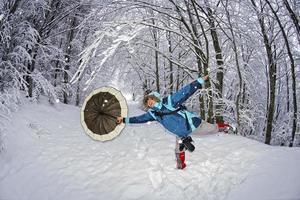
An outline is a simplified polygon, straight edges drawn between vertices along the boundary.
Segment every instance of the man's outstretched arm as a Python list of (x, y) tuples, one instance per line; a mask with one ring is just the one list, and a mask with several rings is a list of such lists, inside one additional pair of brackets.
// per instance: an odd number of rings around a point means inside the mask
[(155, 119), (151, 116), (152, 115), (148, 113), (150, 112), (147, 112), (143, 114), (138, 116), (127, 118), (129, 117), (125, 118), (121, 117), (117, 117), (117, 123), (122, 123), (122, 122), (127, 124), (136, 123), (145, 123), (149, 121), (154, 121)]

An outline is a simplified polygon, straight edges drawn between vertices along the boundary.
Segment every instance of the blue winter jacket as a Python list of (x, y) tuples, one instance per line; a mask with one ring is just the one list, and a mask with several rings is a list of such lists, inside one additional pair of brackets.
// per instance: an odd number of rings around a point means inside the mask
[(177, 109), (185, 101), (199, 89), (203, 87), (204, 81), (202, 78), (198, 78), (198, 79), (189, 84), (185, 86), (177, 92), (164, 98), (160, 98), (160, 94), (156, 92), (151, 93), (148, 95), (154, 95), (162, 100), (156, 103), (153, 108), (148, 109), (146, 113), (139, 116), (131, 117), (124, 120), (126, 124), (131, 123), (144, 123), (150, 121), (157, 121), (164, 126), (167, 130), (176, 135), (180, 137), (184, 137), (190, 134), (194, 130), (201, 124), (201, 118), (193, 113), (186, 110), (181, 110), (173, 114), (161, 116), (156, 116), (155, 111), (163, 112), (164, 113), (168, 113)]

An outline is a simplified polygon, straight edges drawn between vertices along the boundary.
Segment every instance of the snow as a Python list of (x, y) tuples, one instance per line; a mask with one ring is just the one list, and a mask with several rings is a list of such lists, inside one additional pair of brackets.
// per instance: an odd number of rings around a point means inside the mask
[[(174, 153), (175, 141), (174, 136), (169, 134), (157, 123), (151, 123), (127, 126), (118, 138), (108, 142), (102, 142), (94, 141), (85, 134), (80, 123), (80, 108), (58, 103), (53, 106), (48, 105), (46, 101), (41, 103), (29, 103), (25, 105), (17, 112), (13, 114), (13, 120), (5, 133), (6, 150), (0, 154), (0, 199), (19, 200), (64, 199), (83, 200), (116, 199), (203, 199), (207, 200), (268, 199), (300, 199), (300, 148), (273, 147), (239, 136), (220, 133), (199, 138), (194, 138), (196, 149), (193, 153), (187, 153), (187, 168), (183, 170), (176, 170)], [(142, 113), (136, 103), (129, 103), (130, 116)]]

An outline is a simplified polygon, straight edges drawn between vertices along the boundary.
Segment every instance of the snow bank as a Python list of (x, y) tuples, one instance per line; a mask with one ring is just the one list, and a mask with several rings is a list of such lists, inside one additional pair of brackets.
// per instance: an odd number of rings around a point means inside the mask
[[(60, 104), (51, 107), (45, 103), (25, 105), (21, 110), (14, 114), (14, 119), (6, 133), (6, 151), (0, 155), (0, 199), (19, 200), (63, 199), (84, 200), (115, 199), (197, 199), (214, 200), (229, 199), (300, 199), (300, 148), (272, 147), (239, 136), (218, 134), (198, 138), (194, 138), (196, 149), (194, 153), (187, 153), (187, 168), (183, 171), (175, 169), (175, 157), (174, 152), (175, 138), (156, 123), (127, 126), (119, 137), (112, 141), (103, 143), (91, 140), (83, 131), (80, 124), (79, 108)], [(130, 114), (133, 115), (141, 113), (136, 104), (130, 103)]]

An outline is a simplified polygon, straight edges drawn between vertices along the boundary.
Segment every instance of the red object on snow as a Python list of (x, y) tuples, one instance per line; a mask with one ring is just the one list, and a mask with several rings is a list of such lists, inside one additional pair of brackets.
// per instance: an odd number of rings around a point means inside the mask
[(227, 132), (229, 130), (230, 126), (230, 125), (224, 122), (217, 122), (217, 125), (219, 129), (219, 131), (222, 131)]
[(185, 160), (185, 152), (183, 151), (179, 153), (176, 153), (177, 159), (177, 168), (180, 169), (184, 169), (186, 167)]

